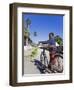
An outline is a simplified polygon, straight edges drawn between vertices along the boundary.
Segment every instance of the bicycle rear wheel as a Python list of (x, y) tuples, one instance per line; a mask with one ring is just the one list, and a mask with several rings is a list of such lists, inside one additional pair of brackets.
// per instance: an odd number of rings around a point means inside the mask
[(63, 71), (63, 57), (60, 55), (55, 55), (54, 59), (55, 63), (53, 63), (55, 64), (51, 63), (51, 70), (54, 72), (62, 73)]

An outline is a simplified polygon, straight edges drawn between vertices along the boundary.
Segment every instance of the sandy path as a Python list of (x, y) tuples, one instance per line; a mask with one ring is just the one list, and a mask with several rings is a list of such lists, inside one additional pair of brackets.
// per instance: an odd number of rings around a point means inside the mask
[[(40, 71), (39, 71), (34, 63), (35, 62), (30, 62), (33, 61), (29, 59), (31, 58), (25, 56), (26, 54), (27, 56), (31, 53), (31, 49), (27, 51), (24, 51), (24, 70), (24, 74), (40, 74)], [(38, 54), (37, 55), (33, 60), (35, 59), (40, 60), (40, 56), (42, 49), (38, 48)], [(50, 52), (46, 51), (47, 57), (49, 57), (49, 53)]]

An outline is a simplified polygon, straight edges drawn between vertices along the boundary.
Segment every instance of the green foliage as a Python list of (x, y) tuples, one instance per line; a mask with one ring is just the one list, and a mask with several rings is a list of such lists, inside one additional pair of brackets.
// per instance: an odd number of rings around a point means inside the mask
[(33, 60), (34, 56), (35, 58), (38, 53), (38, 48), (37, 47), (33, 47), (33, 48), (30, 56)]
[(60, 36), (56, 36), (55, 38), (56, 42), (60, 45), (63, 45), (63, 41), (61, 37)]
[[(25, 37), (29, 37), (30, 36), (30, 31), (28, 27), (31, 24), (31, 20), (29, 18), (26, 19), (26, 25), (25, 25), (26, 27), (25, 26), (24, 35)], [(27, 26), (26, 25), (27, 25)]]
[(25, 37), (29, 37), (30, 35), (30, 33), (28, 29), (25, 29), (24, 31), (24, 35)]
[(28, 24), (29, 26), (31, 24), (31, 20), (28, 18), (27, 17), (26, 24), (28, 28)]

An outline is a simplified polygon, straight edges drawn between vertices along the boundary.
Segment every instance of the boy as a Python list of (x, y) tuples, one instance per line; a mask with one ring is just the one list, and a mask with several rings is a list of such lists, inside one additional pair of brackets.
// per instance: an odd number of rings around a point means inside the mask
[(49, 48), (47, 49), (51, 52), (49, 53), (50, 59), (49, 57), (50, 62), (48, 66), (48, 68), (52, 69), (53, 72), (54, 70), (53, 69), (53, 65), (57, 64), (56, 63), (56, 60), (54, 58), (56, 51), (56, 42), (54, 37), (54, 33), (49, 33), (49, 40), (45, 41), (38, 42), (43, 44), (47, 44), (49, 45), (43, 48)]

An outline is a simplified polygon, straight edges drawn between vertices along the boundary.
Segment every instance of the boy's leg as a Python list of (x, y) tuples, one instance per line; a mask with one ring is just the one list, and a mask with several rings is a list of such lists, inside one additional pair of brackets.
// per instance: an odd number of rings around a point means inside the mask
[(55, 64), (55, 58), (54, 60), (55, 54), (55, 52), (50, 52), (49, 55), (49, 59), (50, 61), (48, 67), (49, 68), (51, 69), (51, 65), (54, 64)]

